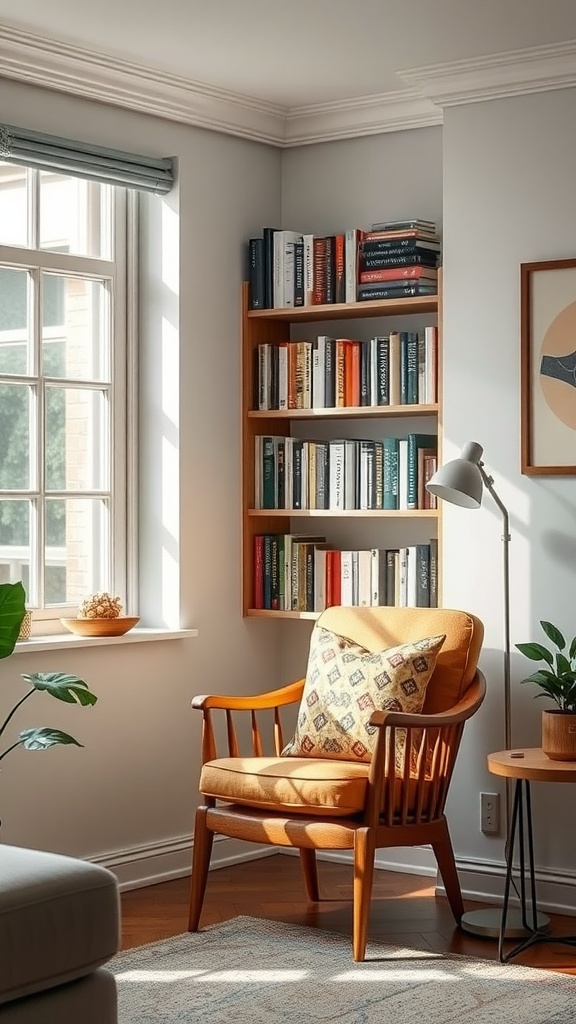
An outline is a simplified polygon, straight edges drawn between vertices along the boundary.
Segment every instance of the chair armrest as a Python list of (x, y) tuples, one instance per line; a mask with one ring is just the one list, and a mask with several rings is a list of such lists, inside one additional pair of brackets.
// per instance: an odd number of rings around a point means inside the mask
[[(236, 724), (241, 720), (245, 722), (248, 715), (248, 721), (252, 756), (261, 756), (266, 752), (273, 752), (274, 756), (279, 756), (285, 745), (284, 740), (280, 709), (296, 703), (300, 700), (304, 685), (304, 678), (281, 688), (249, 696), (215, 695), (198, 695), (192, 699), (192, 708), (201, 711), (203, 716), (202, 729), (202, 762), (214, 760), (218, 755), (215, 729), (213, 723), (213, 711), (217, 715), (216, 720), (225, 724), (228, 756), (235, 757), (240, 755), (239, 735), (246, 737), (246, 727), (237, 733)], [(263, 740), (264, 733), (260, 730), (272, 716), (272, 733), (271, 750), (264, 751), (271, 744)]]
[(197, 695), (192, 700), (192, 708), (203, 711), (213, 709), (236, 711), (243, 711), (271, 709), (289, 704), (300, 700), (305, 680), (301, 679), (278, 689), (248, 696), (216, 695)]

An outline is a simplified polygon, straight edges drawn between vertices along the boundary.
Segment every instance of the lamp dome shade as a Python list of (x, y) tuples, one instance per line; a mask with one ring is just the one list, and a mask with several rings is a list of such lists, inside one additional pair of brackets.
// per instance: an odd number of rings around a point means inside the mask
[(468, 442), (463, 448), (461, 456), (439, 468), (426, 485), (428, 491), (437, 497), (459, 506), (467, 508), (478, 508), (482, 502), (483, 481), (479, 466), (480, 459), (483, 451), (482, 447), (474, 442)]

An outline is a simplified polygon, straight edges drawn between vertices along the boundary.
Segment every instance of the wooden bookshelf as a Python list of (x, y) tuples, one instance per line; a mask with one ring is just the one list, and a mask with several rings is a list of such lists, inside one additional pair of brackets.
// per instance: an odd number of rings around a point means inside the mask
[[(386, 523), (424, 523), (430, 535), (438, 538), (438, 594), (441, 595), (441, 503), (435, 510), (350, 510), (342, 512), (312, 509), (294, 510), (254, 509), (255, 468), (254, 463), (254, 440), (257, 435), (291, 435), (293, 424), (304, 421), (314, 423), (320, 421), (343, 422), (357, 420), (401, 420), (405, 431), (409, 433), (411, 420), (427, 419), (431, 425), (425, 429), (438, 434), (438, 455), (440, 460), (442, 439), (441, 405), (442, 356), (440, 295), (408, 297), (402, 299), (281, 309), (249, 310), (248, 284), (244, 282), (242, 290), (242, 612), (245, 617), (258, 617), (314, 620), (320, 613), (255, 609), (253, 597), (254, 538), (258, 534), (274, 533), (278, 534), (318, 532), (305, 529), (305, 520), (325, 521), (327, 525), (325, 532), (329, 540), (329, 524), (337, 520), (362, 520), (382, 523), (382, 547), (386, 547)], [(429, 323), (438, 322), (438, 401), (431, 405), (414, 405), (258, 411), (253, 408), (254, 360), (258, 345), (289, 340), (291, 327), (311, 323), (373, 319), (382, 319), (382, 333), (390, 325), (424, 313)], [(439, 273), (439, 292), (442, 287)]]

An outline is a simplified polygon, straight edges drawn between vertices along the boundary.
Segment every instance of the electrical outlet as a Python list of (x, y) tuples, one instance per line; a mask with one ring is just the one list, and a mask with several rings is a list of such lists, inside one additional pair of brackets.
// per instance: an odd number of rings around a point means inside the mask
[(488, 793), (480, 793), (480, 828), (482, 832), (489, 834), (498, 834), (500, 831), (500, 798), (498, 794)]

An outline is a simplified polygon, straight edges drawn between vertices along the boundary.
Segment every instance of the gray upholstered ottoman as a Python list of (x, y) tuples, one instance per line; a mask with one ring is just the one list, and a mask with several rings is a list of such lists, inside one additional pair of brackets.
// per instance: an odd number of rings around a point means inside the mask
[(80, 1021), (84, 1024), (117, 1024), (115, 980), (108, 972), (100, 969), (119, 949), (119, 903), (116, 877), (108, 870), (78, 859), (0, 844), (0, 1024), (63, 1024)]

